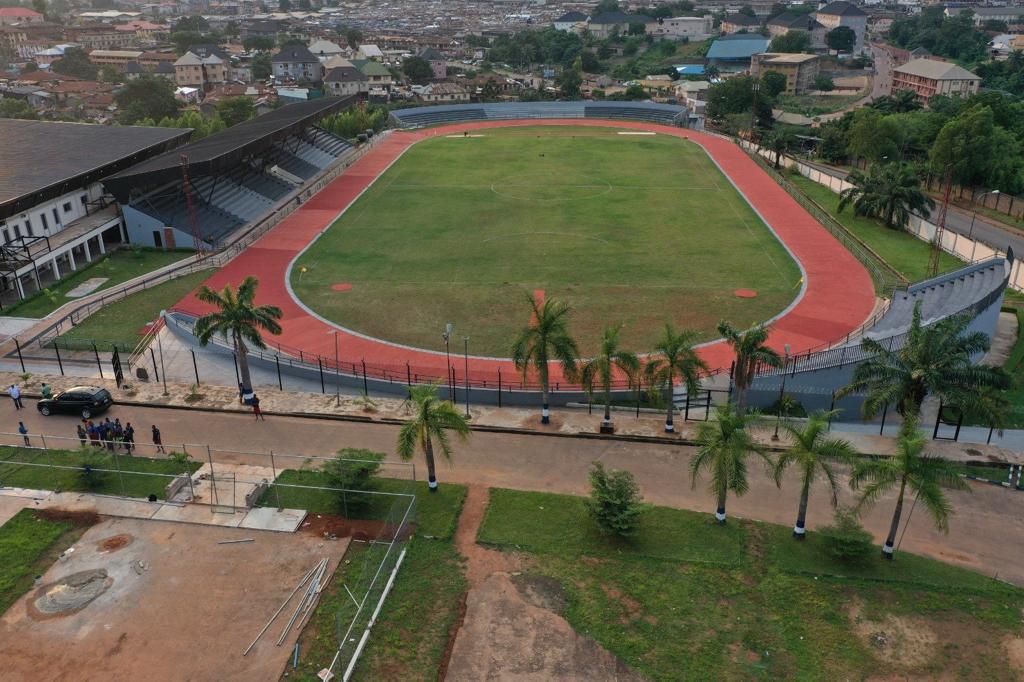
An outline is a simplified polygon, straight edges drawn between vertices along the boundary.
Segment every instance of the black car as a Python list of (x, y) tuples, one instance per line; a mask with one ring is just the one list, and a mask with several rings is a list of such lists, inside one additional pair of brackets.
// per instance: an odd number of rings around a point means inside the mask
[(73, 414), (80, 415), (86, 419), (106, 411), (113, 403), (112, 396), (109, 391), (103, 388), (80, 386), (61, 392), (49, 399), (41, 399), (37, 404), (38, 411), (45, 416), (52, 414)]

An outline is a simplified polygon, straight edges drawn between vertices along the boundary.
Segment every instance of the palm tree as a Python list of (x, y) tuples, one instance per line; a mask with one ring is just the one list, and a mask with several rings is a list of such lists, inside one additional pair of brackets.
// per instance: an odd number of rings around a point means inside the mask
[(905, 494), (908, 488), (925, 507), (930, 514), (936, 527), (943, 532), (948, 532), (948, 523), (953, 510), (942, 489), (970, 490), (961, 476), (959, 467), (951, 461), (925, 454), (926, 436), (917, 429), (917, 422), (913, 418), (905, 421), (897, 442), (897, 450), (894, 456), (862, 460), (855, 465), (850, 485), (855, 491), (864, 488), (857, 508), (875, 502), (886, 492), (897, 486), (899, 490), (893, 517), (883, 550), (883, 557), (893, 560), (896, 535), (900, 523)]
[(625, 374), (631, 386), (639, 371), (640, 363), (636, 354), (619, 348), (619, 336), (622, 325), (605, 328), (598, 354), (593, 358), (583, 361), (578, 371), (579, 380), (588, 394), (593, 395), (595, 384), (599, 384), (604, 396), (605, 404), (604, 418), (601, 425), (601, 433), (612, 433), (613, 429), (610, 410), (611, 396), (611, 386), (616, 368)]
[(529, 299), (533, 314), (530, 324), (521, 330), (513, 345), (512, 355), (516, 368), (522, 373), (525, 381), (532, 366), (536, 373), (542, 389), (542, 424), (549, 424), (549, 364), (553, 359), (561, 364), (564, 376), (571, 380), (575, 375), (578, 352), (577, 344), (568, 331), (568, 319), (571, 309), (568, 304), (551, 299), (547, 299), (540, 305), (533, 295)]
[(401, 427), (398, 437), (397, 452), (403, 460), (411, 460), (418, 446), (424, 454), (427, 466), (429, 491), (435, 492), (438, 487), (436, 476), (433, 442), (436, 440), (445, 459), (451, 460), (452, 448), (447, 431), (452, 430), (462, 442), (467, 440), (471, 431), (467, 418), (450, 402), (439, 399), (436, 384), (410, 387), (409, 398), (415, 409), (415, 416)]
[(256, 305), (254, 301), (259, 282), (258, 278), (250, 275), (235, 290), (229, 283), (220, 291), (215, 291), (204, 285), (197, 294), (198, 300), (216, 306), (217, 310), (201, 317), (195, 322), (194, 333), (202, 346), (206, 346), (214, 335), (219, 335), (226, 340), (231, 339), (238, 361), (243, 399), (250, 399), (253, 394), (247, 354), (246, 341), (254, 348), (267, 348), (261, 334), (261, 330), (277, 336), (283, 331), (278, 321), (282, 316), (281, 308), (270, 305)]
[(690, 464), (691, 485), (695, 489), (703, 471), (707, 471), (711, 477), (709, 489), (717, 497), (716, 518), (723, 525), (726, 520), (726, 499), (729, 491), (740, 497), (749, 490), (746, 460), (752, 453), (762, 458), (769, 467), (773, 465), (764, 447), (755, 441), (748, 429), (758, 418), (757, 414), (743, 412), (728, 404), (716, 409), (716, 419), (700, 423), (697, 433), (698, 452)]
[[(922, 325), (920, 301), (915, 307), (907, 338), (902, 347), (891, 350), (875, 339), (864, 338), (860, 347), (871, 355), (855, 367), (852, 382), (837, 394), (837, 398), (857, 392), (867, 392), (862, 408), (863, 417), (870, 419), (889, 404), (894, 404), (898, 412), (906, 418), (918, 417), (924, 398), (929, 394), (937, 395), (947, 404), (963, 409), (974, 403), (978, 395), (987, 390), (1009, 388), (1011, 381), (1009, 375), (1000, 368), (973, 364), (971, 359), (989, 350), (990, 340), (983, 332), (969, 332), (970, 316), (960, 315), (946, 318), (926, 327)], [(987, 413), (988, 421), (996, 421), (994, 414)]]
[(777, 129), (771, 132), (766, 138), (764, 142), (764, 146), (774, 153), (774, 168), (779, 170), (782, 156), (793, 146), (795, 139), (793, 135), (789, 130)]
[(773, 367), (781, 367), (783, 362), (778, 353), (766, 345), (769, 333), (769, 329), (763, 325), (757, 325), (745, 331), (738, 330), (723, 320), (718, 326), (718, 331), (732, 347), (736, 355), (733, 379), (736, 391), (735, 401), (737, 410), (742, 411), (745, 406), (746, 392), (755, 377), (757, 369), (761, 364)]
[(796, 464), (801, 477), (801, 491), (797, 518), (793, 533), (794, 537), (801, 540), (805, 538), (806, 529), (805, 524), (810, 490), (819, 474), (823, 475), (830, 487), (832, 508), (837, 506), (838, 482), (834, 465), (851, 462), (857, 454), (853, 447), (845, 440), (828, 437), (828, 421), (831, 415), (825, 411), (813, 414), (802, 428), (797, 427), (790, 423), (783, 423), (782, 429), (790, 435), (793, 446), (779, 455), (775, 467), (775, 479), (778, 484), (786, 468)]
[(908, 90), (900, 90), (892, 95), (881, 96), (873, 101), (870, 106), (884, 113), (890, 114), (895, 113), (904, 113), (913, 111), (923, 108), (915, 92)]
[(855, 170), (848, 175), (847, 181), (853, 185), (840, 193), (838, 210), (843, 211), (847, 205), (853, 205), (854, 215), (881, 218), (888, 227), (902, 229), (907, 225), (912, 212), (929, 212), (936, 204), (921, 188), (920, 180), (912, 167), (906, 164), (873, 164), (866, 174)]
[(674, 432), (673, 414), (674, 413), (673, 390), (676, 378), (680, 378), (685, 385), (689, 395), (693, 395), (699, 391), (701, 373), (709, 371), (708, 365), (697, 353), (693, 347), (693, 343), (698, 336), (697, 332), (689, 330), (676, 331), (671, 324), (666, 323), (663, 337), (655, 346), (656, 355), (649, 359), (644, 369), (648, 384), (653, 387), (667, 388), (668, 392), (665, 432), (670, 433)]

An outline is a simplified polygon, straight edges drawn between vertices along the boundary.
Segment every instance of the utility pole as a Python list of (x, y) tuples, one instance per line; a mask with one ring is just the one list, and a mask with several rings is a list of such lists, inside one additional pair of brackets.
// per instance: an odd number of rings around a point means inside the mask
[(942, 238), (944, 233), (952, 186), (952, 165), (951, 163), (946, 166), (945, 173), (945, 185), (944, 194), (937, 222), (927, 273), (927, 277), (931, 278), (938, 275), (942, 250)]

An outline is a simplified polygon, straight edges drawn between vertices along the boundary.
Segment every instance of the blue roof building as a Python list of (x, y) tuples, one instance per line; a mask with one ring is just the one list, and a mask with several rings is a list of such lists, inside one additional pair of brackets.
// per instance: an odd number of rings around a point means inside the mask
[(675, 66), (675, 69), (678, 74), (682, 76), (695, 75), (704, 75), (706, 71), (705, 65), (695, 64), (687, 64), (685, 65), (679, 65)]
[(735, 71), (748, 69), (752, 55), (766, 52), (769, 44), (769, 39), (758, 34), (732, 34), (716, 39), (712, 44), (706, 56), (707, 64), (715, 66), (721, 70)]

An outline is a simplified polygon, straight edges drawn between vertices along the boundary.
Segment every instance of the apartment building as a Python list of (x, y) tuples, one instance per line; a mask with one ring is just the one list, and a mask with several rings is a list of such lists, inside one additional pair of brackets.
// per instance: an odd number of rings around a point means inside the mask
[(931, 59), (916, 59), (892, 70), (891, 92), (906, 90), (915, 92), (920, 100), (926, 104), (936, 95), (959, 95), (966, 97), (978, 92), (981, 81), (980, 77), (955, 64)]

